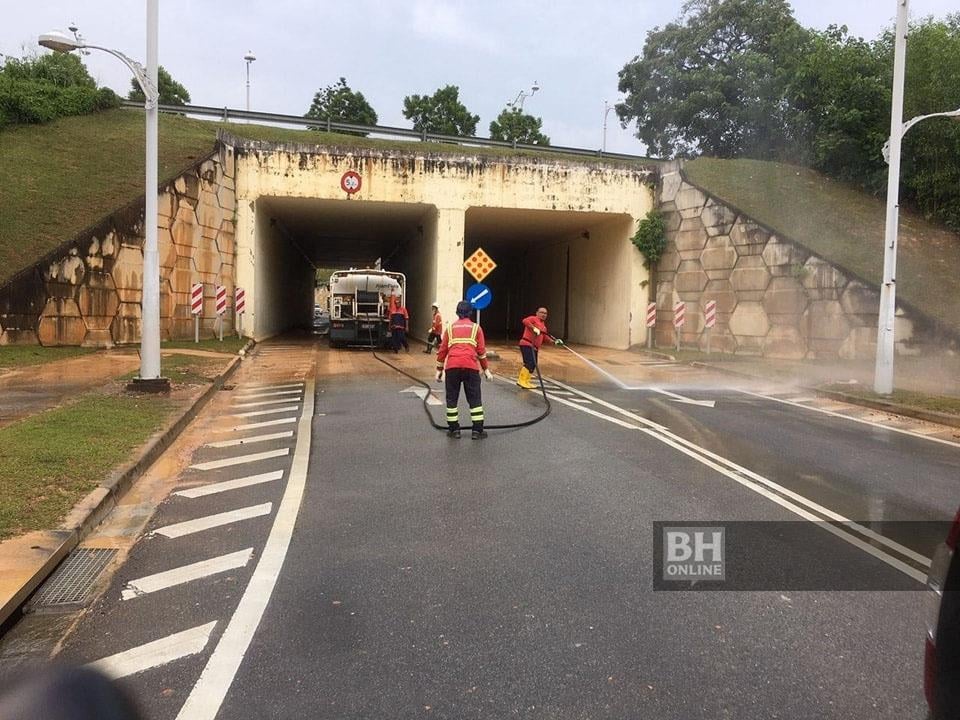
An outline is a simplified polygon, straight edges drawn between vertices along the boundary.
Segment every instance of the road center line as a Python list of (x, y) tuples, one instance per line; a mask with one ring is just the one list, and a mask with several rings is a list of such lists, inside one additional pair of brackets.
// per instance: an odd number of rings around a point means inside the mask
[(232, 618), (185, 703), (177, 716), (177, 720), (214, 720), (231, 685), (267, 606), (286, 557), (305, 490), (311, 445), (311, 424), (314, 407), (312, 381), (308, 381), (303, 410), (298, 424), (297, 441), (288, 483), (260, 560)]
[(200, 652), (204, 649), (211, 633), (216, 625), (216, 621), (162, 638), (88, 664), (88, 667), (101, 672), (114, 680), (129, 676)]

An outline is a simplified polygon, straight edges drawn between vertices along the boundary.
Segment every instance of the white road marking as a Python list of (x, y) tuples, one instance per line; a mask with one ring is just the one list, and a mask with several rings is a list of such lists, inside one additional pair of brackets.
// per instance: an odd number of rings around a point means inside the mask
[(298, 427), (298, 439), (287, 486), (260, 560), (233, 616), (195, 685), (178, 715), (176, 720), (214, 720), (261, 620), (283, 565), (292, 536), (305, 489), (311, 444), (311, 420), (313, 413), (313, 382), (308, 380), (308, 391)]
[(303, 383), (296, 383), (292, 384), (266, 385), (243, 385), (244, 389), (239, 391), (238, 394), (247, 394), (257, 392), (276, 390), (287, 390), (298, 389), (302, 390), (303, 386)]
[(797, 401), (743, 390), (739, 390), (742, 394), (802, 408), (806, 410), (814, 411), (835, 417), (841, 418), (883, 429), (955, 447), (960, 448), (960, 443), (940, 438), (929, 436), (905, 429), (883, 424), (877, 422), (832, 411), (822, 408), (801, 404)]
[[(650, 391), (664, 395), (677, 402), (711, 408), (715, 407), (715, 401), (711, 400), (697, 400), (690, 398), (656, 387), (648, 387)], [(628, 389), (643, 389), (639, 387), (629, 387)]]
[(213, 442), (205, 444), (204, 447), (221, 448), (244, 445), (280, 439), (289, 438), (293, 436), (293, 430), (290, 431), (280, 432), (222, 441)]
[[(930, 567), (930, 559), (851, 520), (809, 499), (673, 433), (663, 426), (580, 390), (564, 385), (582, 396), (635, 421), (647, 427), (637, 429), (695, 459), (792, 512), (808, 520), (920, 582), (926, 581), (926, 574), (851, 534), (854, 532), (886, 547), (926, 567)], [(623, 421), (557, 398), (557, 401), (614, 423), (624, 425)], [(842, 523), (850, 533), (824, 522), (824, 518)], [(815, 515), (785, 499), (781, 495), (796, 501), (812, 511), (820, 513), (823, 517)], [(762, 485), (775, 490), (777, 495), (765, 489)]]
[(100, 671), (114, 680), (129, 676), (186, 657), (202, 652), (216, 624), (216, 621), (162, 638), (88, 664), (87, 667)]
[(582, 404), (589, 404), (592, 402), (591, 401), (584, 398), (580, 398), (575, 396), (573, 397), (568, 398), (570, 401)]
[(235, 413), (229, 416), (232, 417), (239, 418), (250, 417), (255, 417), (286, 412), (294, 412), (299, 409), (299, 405), (290, 405), (269, 410), (251, 411), (240, 413)]
[(203, 471), (235, 466), (236, 465), (247, 464), (289, 455), (290, 448), (284, 448), (253, 454), (238, 456), (191, 465), (190, 468)]
[(263, 504), (220, 513), (162, 527), (157, 529), (153, 533), (172, 539), (233, 523), (270, 514), (273, 504), (268, 502)]
[(243, 431), (268, 427), (286, 424), (292, 424), (298, 420), (294, 417), (272, 420), (259, 422), (239, 425), (231, 427), (221, 428), (215, 428), (213, 432), (220, 433)]
[(292, 402), (298, 402), (298, 398), (281, 398), (283, 399), (262, 400), (251, 402), (238, 402), (236, 399), (233, 403), (233, 408), (249, 408), (279, 405)]
[(180, 491), (174, 492), (173, 495), (193, 499), (209, 495), (273, 481), (283, 478), (284, 470), (270, 472), (207, 485), (199, 486)]
[(427, 404), (433, 406), (437, 406), (442, 404), (440, 400), (434, 395), (432, 391), (429, 391), (425, 388), (417, 386), (411, 386), (403, 390), (399, 391), (399, 394), (410, 393), (414, 394), (422, 400), (427, 396)]
[(302, 389), (292, 389), (290, 390), (285, 390), (265, 392), (249, 393), (237, 393), (234, 398), (245, 400), (284, 396), (299, 395), (302, 393)]
[(194, 563), (129, 581), (121, 594), (121, 598), (125, 601), (182, 584), (246, 566), (253, 554), (253, 547), (247, 549)]

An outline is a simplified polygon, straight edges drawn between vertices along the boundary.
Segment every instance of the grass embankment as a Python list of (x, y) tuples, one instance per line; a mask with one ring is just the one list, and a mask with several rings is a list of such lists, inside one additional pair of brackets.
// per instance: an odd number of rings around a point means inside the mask
[[(199, 355), (174, 354), (162, 356), (161, 361), (161, 374), (175, 384), (196, 385), (212, 382), (224, 369), (224, 360), (219, 358)], [(122, 380), (128, 381), (139, 375), (139, 370), (123, 375)]]
[(84, 355), (94, 352), (92, 348), (68, 347), (46, 347), (31, 345), (20, 346), (15, 345), (0, 347), (0, 369), (39, 365)]
[[(847, 185), (829, 179), (809, 169), (783, 164), (750, 160), (721, 160), (700, 158), (685, 165), (685, 173), (690, 181), (779, 233), (874, 285), (879, 285), (882, 279), (885, 203)], [(902, 209), (900, 215), (897, 281), (897, 298), (955, 330), (960, 329), (960, 236)]]
[(175, 407), (174, 401), (150, 396), (88, 394), (69, 406), (51, 410), (0, 429), (0, 540), (29, 531), (56, 527), (75, 504), (98, 485), (113, 469), (125, 461), (132, 451), (160, 429)]
[(234, 335), (232, 336), (225, 336), (222, 342), (215, 338), (211, 338), (201, 339), (199, 343), (196, 343), (192, 340), (183, 340), (165, 341), (161, 343), (161, 349), (164, 350), (174, 349), (197, 350), (230, 354), (237, 354), (248, 342), (248, 338), (241, 338)]

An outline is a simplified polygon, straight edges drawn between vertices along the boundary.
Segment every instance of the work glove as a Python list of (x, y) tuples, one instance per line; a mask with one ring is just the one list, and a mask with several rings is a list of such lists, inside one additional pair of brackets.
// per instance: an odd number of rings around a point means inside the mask
[(539, 336), (541, 333), (540, 329), (536, 327), (532, 327), (533, 332), (535, 336)]
[(436, 374), (436, 381), (440, 383), (443, 379), (443, 372), (442, 370), (438, 370)]
[(494, 377), (492, 373), (489, 369), (485, 369), (483, 372), (484, 376), (488, 381), (493, 381)]
[(564, 344), (563, 340), (559, 338), (555, 338), (557, 339), (554, 339), (554, 344), (557, 346), (563, 346)]

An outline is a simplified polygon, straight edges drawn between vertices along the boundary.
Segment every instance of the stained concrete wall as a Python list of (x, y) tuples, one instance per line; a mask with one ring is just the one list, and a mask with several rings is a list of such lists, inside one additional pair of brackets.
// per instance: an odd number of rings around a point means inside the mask
[[(494, 158), (465, 155), (382, 150), (276, 144), (251, 141), (222, 134), (222, 141), (236, 147), (237, 189), (238, 281), (248, 287), (248, 301), (259, 292), (258, 277), (249, 266), (258, 260), (246, 248), (255, 247), (257, 198), (284, 197), (348, 200), (340, 184), (342, 174), (350, 169), (362, 175), (361, 191), (348, 197), (350, 202), (419, 203), (436, 207), (422, 222), (426, 247), (417, 250), (425, 262), (424, 287), (415, 290), (409, 302), (417, 333), (432, 300), (437, 299), (446, 318), (464, 292), (463, 270), (466, 211), (473, 207), (511, 208), (609, 214), (619, 220), (601, 233), (621, 262), (585, 265), (612, 274), (593, 283), (598, 288), (616, 287), (626, 312), (582, 323), (584, 335), (599, 344), (620, 347), (644, 340), (642, 324), (631, 324), (630, 315), (645, 302), (647, 272), (638, 259), (625, 261), (634, 250), (628, 241), (636, 221), (653, 207), (649, 168), (599, 166), (586, 162), (518, 157)], [(263, 306), (254, 300), (250, 327), (260, 328), (258, 316)], [(263, 327), (276, 327), (272, 320)]]
[(247, 306), (253, 308), (252, 316), (256, 318), (255, 333), (251, 322), (247, 336), (251, 335), (258, 341), (280, 333), (291, 327), (309, 328), (312, 321), (314, 299), (315, 269), (294, 242), (284, 234), (281, 224), (275, 223), (268, 213), (255, 213), (256, 230), (253, 265), (255, 281), (249, 286), (257, 288), (257, 292), (247, 299)]
[[(705, 349), (707, 337), (703, 313), (707, 301), (717, 301), (717, 321), (711, 337), (711, 350), (783, 358), (872, 358), (875, 354), (879, 292), (794, 241), (780, 236), (686, 181), (678, 162), (662, 169), (659, 201), (668, 226), (668, 245), (657, 267), (656, 286), (657, 310), (656, 343), (665, 347), (676, 343), (672, 312), (676, 301), (686, 302), (686, 320), (680, 338), (683, 345)], [(915, 326), (921, 322), (902, 307), (897, 307), (897, 352), (913, 352)]]
[[(18, 275), (0, 289), (0, 344), (79, 345), (101, 347), (140, 341), (143, 256), (143, 199), (115, 212)], [(212, 334), (215, 322), (215, 285), (227, 286), (228, 307), (232, 309), (234, 281), (234, 229), (233, 150), (223, 146), (176, 179), (162, 186), (159, 194), (158, 245), (160, 268), (161, 339), (189, 337), (194, 333), (190, 308), (190, 289), (193, 282), (204, 282), (204, 297), (203, 332)]]

